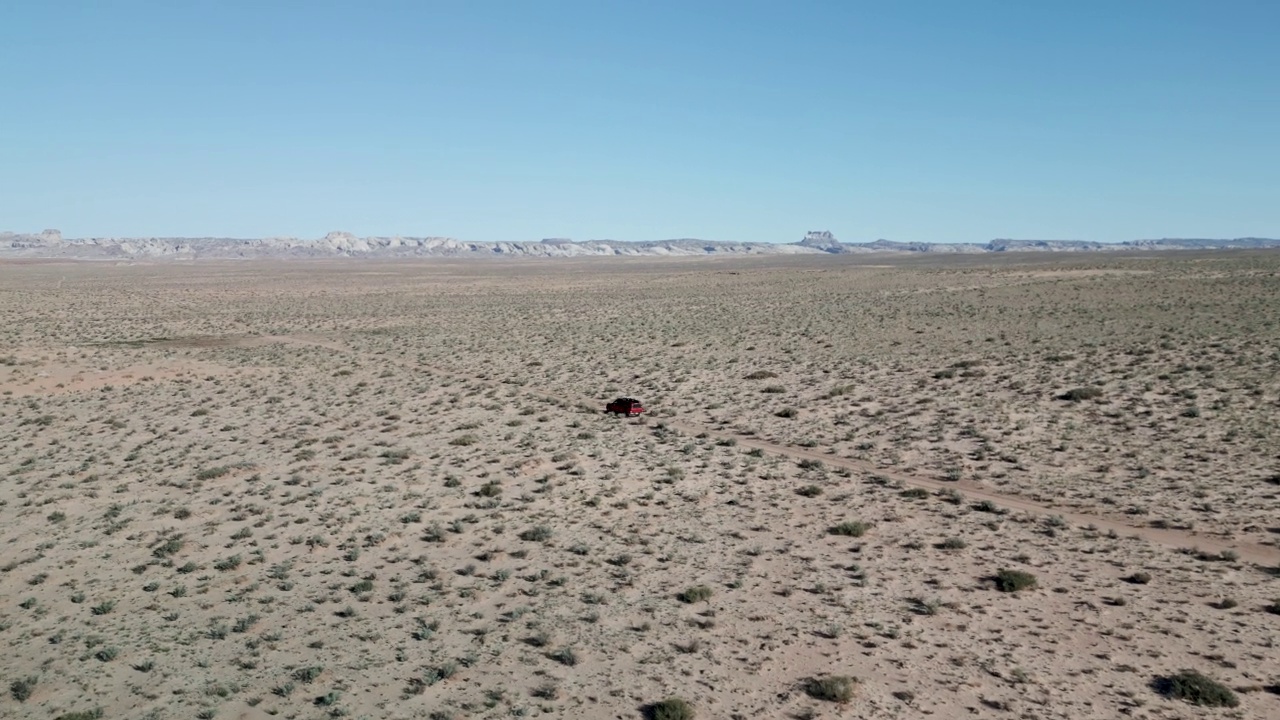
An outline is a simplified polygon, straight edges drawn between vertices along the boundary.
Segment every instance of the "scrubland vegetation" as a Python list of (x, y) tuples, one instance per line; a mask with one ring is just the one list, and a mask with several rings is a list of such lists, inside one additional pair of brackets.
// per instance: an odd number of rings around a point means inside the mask
[[(923, 717), (1166, 718), (1220, 705), (1239, 718), (1280, 717), (1280, 426), (1280, 253), (1222, 253), (1125, 257), (775, 258), (722, 261), (384, 262), (0, 265), (0, 508), (1, 716), (23, 718)], [(626, 421), (599, 412), (616, 395), (642, 397), (651, 414)]]

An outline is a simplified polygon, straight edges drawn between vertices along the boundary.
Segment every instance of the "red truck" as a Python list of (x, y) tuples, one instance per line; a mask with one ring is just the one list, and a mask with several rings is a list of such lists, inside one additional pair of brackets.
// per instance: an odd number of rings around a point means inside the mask
[(628, 416), (639, 415), (646, 411), (640, 400), (627, 397), (620, 397), (605, 405), (605, 409), (606, 413), (620, 414)]

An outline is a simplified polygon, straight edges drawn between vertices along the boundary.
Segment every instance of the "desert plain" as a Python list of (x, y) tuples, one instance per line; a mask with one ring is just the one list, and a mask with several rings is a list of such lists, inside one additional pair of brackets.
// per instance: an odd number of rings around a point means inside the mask
[[(355, 260), (160, 262), (4, 262), (0, 267), (0, 713), (5, 718), (645, 718), (1280, 718), (1280, 251), (1186, 252), (1142, 254), (864, 255), (711, 259)], [(614, 396), (640, 397), (649, 411), (637, 420), (602, 413)]]

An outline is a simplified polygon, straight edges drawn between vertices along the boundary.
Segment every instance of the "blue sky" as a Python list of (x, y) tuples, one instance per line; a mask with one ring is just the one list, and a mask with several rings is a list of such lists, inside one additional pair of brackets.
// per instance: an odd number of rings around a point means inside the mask
[(452, 0), (448, 1), (4, 0), (0, 10), (0, 230), (61, 229), (65, 235), (318, 236), (335, 229), (363, 235), (446, 235), (468, 240), (699, 238), (794, 242), (807, 230), (828, 229), (844, 240), (985, 241), (996, 237), (1117, 240), (1156, 237), (1280, 236), (1280, 2), (1107, 0), (777, 1)]

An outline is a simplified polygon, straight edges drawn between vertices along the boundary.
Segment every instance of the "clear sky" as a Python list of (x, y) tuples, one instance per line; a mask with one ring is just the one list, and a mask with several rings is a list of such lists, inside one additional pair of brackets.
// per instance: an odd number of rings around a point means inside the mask
[(985, 241), (994, 238), (1123, 240), (1156, 237), (1280, 236), (1280, 3), (1275, 0), (880, 0), (405, 0), (2, 0), (0, 9), (0, 229), (28, 232), (57, 227), (67, 236), (299, 236), (344, 230), (361, 235), (445, 235), (473, 241), (569, 238), (637, 240), (676, 238), (792, 242), (808, 230), (831, 229), (841, 240)]

